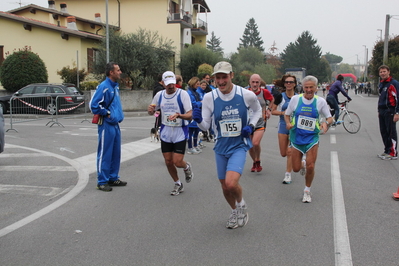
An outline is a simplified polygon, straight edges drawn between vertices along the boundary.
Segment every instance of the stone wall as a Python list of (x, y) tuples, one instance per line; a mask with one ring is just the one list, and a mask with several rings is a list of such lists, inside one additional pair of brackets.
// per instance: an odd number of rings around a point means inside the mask
[[(130, 91), (121, 90), (120, 92), (123, 109), (123, 111), (146, 111), (149, 104), (151, 103), (152, 99), (152, 90), (134, 91)], [(87, 97), (87, 99), (91, 99), (91, 96), (94, 91), (84, 91), (84, 93)], [(10, 95), (10, 93), (5, 91), (6, 90), (0, 90), (0, 96), (9, 95)]]

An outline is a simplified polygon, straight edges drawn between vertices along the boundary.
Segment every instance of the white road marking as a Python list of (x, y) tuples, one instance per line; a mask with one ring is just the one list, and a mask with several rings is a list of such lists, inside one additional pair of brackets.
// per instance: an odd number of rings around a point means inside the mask
[(334, 223), (334, 236), (335, 258), (335, 266), (349, 266), (353, 265), (352, 262), (351, 251), (348, 231), (345, 207), (340, 173), (338, 157), (338, 153), (335, 151), (331, 151), (331, 170), (332, 192), (333, 211)]
[[(72, 188), (69, 192), (59, 199), (46, 207), (4, 228), (0, 229), (0, 237), (4, 236), (14, 231), (47, 214), (61, 206), (78, 195), (87, 185), (90, 173), (96, 172), (96, 152), (73, 160), (61, 155), (32, 148), (9, 144), (7, 144), (7, 147), (14, 148), (18, 148), (27, 150), (42, 154), (45, 156), (51, 156), (64, 161), (71, 165), (78, 173), (78, 181), (75, 187)], [(155, 150), (160, 149), (160, 145), (157, 143), (151, 143), (149, 137), (138, 141), (129, 143), (122, 145), (122, 162), (126, 161), (145, 154)]]
[(75, 171), (75, 168), (74, 168), (70, 166), (17, 166), (14, 165), (10, 166), (0, 166), (0, 172), (7, 171), (59, 171), (63, 172), (68, 171)]
[(0, 183), (0, 193), (18, 194), (29, 195), (51, 196), (54, 196), (60, 193), (64, 190), (64, 188), (48, 187), (34, 186), (14, 185), (1, 185)]
[(332, 144), (336, 144), (336, 135), (332, 134), (330, 136), (330, 143)]
[(30, 157), (28, 158), (37, 157), (44, 157), (45, 155), (38, 153), (4, 153), (6, 154), (2, 153), (4, 154), (0, 154), (0, 158), (8, 158), (25, 157)]

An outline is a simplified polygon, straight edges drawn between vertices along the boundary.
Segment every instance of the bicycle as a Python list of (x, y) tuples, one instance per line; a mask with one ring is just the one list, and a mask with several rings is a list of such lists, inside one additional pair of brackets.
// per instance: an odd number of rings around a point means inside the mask
[[(349, 102), (350, 101), (345, 101), (340, 103), (339, 102), (340, 113), (339, 111), (338, 121), (342, 121), (342, 124), (345, 129), (348, 133), (353, 134), (357, 133), (360, 129), (361, 125), (361, 121), (359, 116), (354, 112), (353, 111), (349, 111), (347, 106)], [(333, 108), (332, 110), (330, 106), (330, 110), (332, 116), (334, 116), (334, 110)], [(335, 127), (340, 124), (334, 124), (336, 125), (331, 125)]]

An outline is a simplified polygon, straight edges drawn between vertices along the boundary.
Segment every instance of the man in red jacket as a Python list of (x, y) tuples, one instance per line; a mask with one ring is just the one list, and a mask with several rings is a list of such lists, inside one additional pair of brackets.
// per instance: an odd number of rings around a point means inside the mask
[(377, 156), (384, 160), (397, 160), (397, 136), (396, 123), (399, 119), (399, 103), (398, 99), (399, 87), (399, 82), (394, 79), (390, 76), (390, 71), (389, 66), (383, 65), (379, 67), (379, 75), (381, 79), (379, 86), (379, 91), (378, 112), (380, 131), (381, 135), (384, 145), (384, 152), (380, 155)]

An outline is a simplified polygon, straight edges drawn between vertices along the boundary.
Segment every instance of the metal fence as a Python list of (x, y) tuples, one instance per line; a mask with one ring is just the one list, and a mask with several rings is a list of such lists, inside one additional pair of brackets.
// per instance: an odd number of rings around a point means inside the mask
[(13, 130), (18, 132), (15, 128), (15, 124), (20, 123), (41, 120), (48, 121), (45, 125), (51, 127), (54, 125), (63, 126), (60, 120), (63, 119), (82, 117), (82, 122), (91, 122), (89, 119), (91, 116), (89, 108), (89, 104), (90, 100), (89, 95), (78, 95), (74, 96), (64, 95), (56, 95), (58, 96), (46, 95), (36, 96), (30, 95), (32, 96), (13, 96), (10, 100), (10, 127), (7, 131)]

